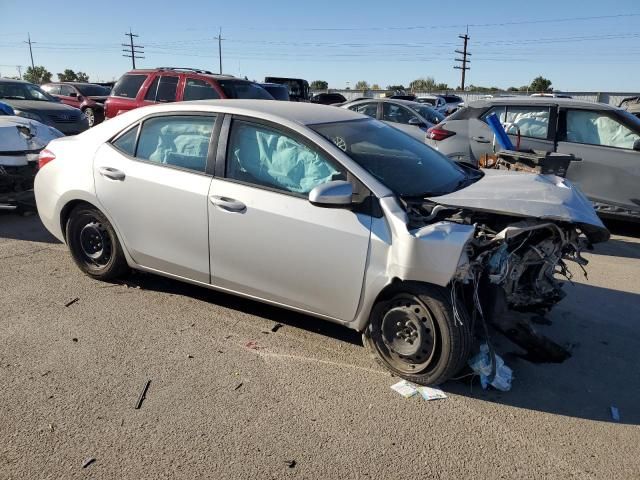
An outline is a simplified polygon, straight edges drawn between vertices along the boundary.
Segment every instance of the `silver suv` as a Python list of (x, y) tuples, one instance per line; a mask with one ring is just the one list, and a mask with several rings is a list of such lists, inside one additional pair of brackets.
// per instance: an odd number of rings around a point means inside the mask
[(427, 136), (427, 143), (454, 160), (477, 165), (482, 155), (493, 154), (495, 149), (492, 132), (486, 121), (487, 116), (493, 113), (497, 114), (503, 124), (508, 126), (508, 132), (515, 146), (520, 135), (520, 148), (572, 154), (581, 160), (570, 164), (566, 177), (578, 185), (593, 202), (601, 215), (640, 220), (640, 119), (621, 109), (604, 104), (559, 98), (515, 98), (497, 98), (471, 102), (468, 107), (458, 111), (430, 130)]

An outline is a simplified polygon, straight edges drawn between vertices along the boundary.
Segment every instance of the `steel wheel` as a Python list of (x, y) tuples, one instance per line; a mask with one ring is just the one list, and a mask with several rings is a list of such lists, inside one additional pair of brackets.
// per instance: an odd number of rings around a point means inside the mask
[(82, 252), (88, 261), (93, 263), (98, 267), (102, 267), (106, 266), (111, 258), (112, 249), (109, 233), (100, 222), (94, 219), (89, 221), (80, 231), (80, 244)]

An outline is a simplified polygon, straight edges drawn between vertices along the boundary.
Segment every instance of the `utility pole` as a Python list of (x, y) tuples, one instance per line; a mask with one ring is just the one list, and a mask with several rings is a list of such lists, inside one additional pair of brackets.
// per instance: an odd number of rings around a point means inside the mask
[(121, 56), (133, 59), (132, 60), (132, 66), (134, 70), (136, 68), (135, 59), (143, 59), (146, 57), (138, 55), (144, 53), (144, 51), (135, 49), (143, 49), (143, 46), (135, 45), (134, 44), (133, 38), (138, 36), (137, 34), (133, 34), (130, 29), (129, 33), (124, 34), (129, 37), (129, 44), (120, 44), (124, 47), (128, 48), (121, 51), (128, 53)]
[(219, 73), (222, 74), (222, 51), (221, 44), (222, 46), (222, 41), (226, 39), (222, 38), (221, 26), (219, 30), (219, 34), (216, 38), (215, 36), (214, 39), (218, 40), (219, 60)]
[(463, 39), (464, 42), (462, 51), (458, 50), (455, 50), (455, 53), (462, 55), (462, 58), (455, 58), (455, 62), (461, 62), (461, 66), (457, 65), (453, 68), (461, 70), (461, 90), (465, 90), (465, 77), (466, 71), (471, 69), (467, 65), (471, 63), (466, 57), (471, 56), (467, 49), (470, 38), (468, 35), (468, 26), (467, 28), (467, 33), (463, 35), (459, 35), (459, 39)]
[(22, 66), (20, 65), (16, 65), (17, 70), (20, 81), (22, 79), (22, 75), (21, 70)]
[(30, 34), (28, 32), (28, 41), (22, 43), (28, 44), (30, 53), (31, 63), (32, 69), (36, 68), (35, 67), (33, 58), (32, 47), (32, 43), (36, 43), (34, 42), (32, 42), (30, 38)]

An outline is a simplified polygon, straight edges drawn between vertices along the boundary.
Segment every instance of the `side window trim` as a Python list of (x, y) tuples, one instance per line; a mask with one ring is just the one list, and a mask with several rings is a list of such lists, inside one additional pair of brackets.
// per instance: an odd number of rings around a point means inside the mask
[(216, 177), (222, 180), (240, 184), (250, 187), (269, 191), (280, 194), (308, 200), (308, 194), (289, 191), (257, 184), (251, 183), (236, 179), (227, 177), (227, 161), (233, 124), (235, 120), (243, 123), (273, 130), (279, 133), (286, 135), (297, 142), (327, 158), (331, 164), (348, 178), (355, 177), (330, 153), (321, 147), (310, 141), (298, 133), (282, 125), (277, 124), (258, 118), (227, 114), (223, 125), (218, 148), (218, 152), (216, 162)]
[[(219, 151), (218, 146), (223, 119), (226, 115), (216, 112), (172, 112), (174, 113), (151, 114), (141, 119), (136, 123), (123, 130), (110, 139), (106, 143), (130, 160), (153, 165), (165, 168), (169, 168), (196, 174), (210, 176), (214, 176), (213, 171), (215, 160), (215, 152)], [(204, 171), (199, 171), (174, 165), (157, 163), (137, 156), (138, 152), (138, 147), (143, 125), (146, 121), (157, 118), (166, 117), (178, 117), (176, 116), (197, 117), (215, 117), (215, 120), (208, 146), (205, 169)], [(115, 146), (114, 142), (135, 128), (137, 129), (133, 156), (128, 153), (123, 151)]]

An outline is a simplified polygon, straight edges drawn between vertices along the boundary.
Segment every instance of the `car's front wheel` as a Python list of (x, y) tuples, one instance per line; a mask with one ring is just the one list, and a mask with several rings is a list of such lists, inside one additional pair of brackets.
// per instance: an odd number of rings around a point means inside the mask
[(407, 283), (389, 299), (378, 302), (372, 310), (369, 324), (363, 333), (363, 340), (378, 362), (395, 374), (410, 381), (424, 385), (435, 385), (445, 382), (461, 370), (468, 359), (473, 339), (469, 322), (464, 307), (457, 305), (455, 316), (449, 289), (432, 285), (416, 283)]
[(69, 249), (75, 262), (81, 270), (91, 277), (102, 280), (112, 280), (125, 274), (128, 270), (126, 259), (114, 229), (102, 212), (88, 205), (82, 205), (75, 208), (69, 216), (66, 225), (66, 238)]

